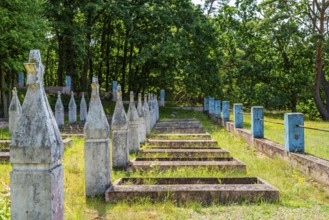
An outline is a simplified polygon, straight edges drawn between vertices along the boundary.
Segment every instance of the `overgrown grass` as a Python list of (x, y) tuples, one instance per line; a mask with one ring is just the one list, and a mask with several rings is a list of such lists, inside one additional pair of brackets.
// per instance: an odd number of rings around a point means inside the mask
[[(329, 133), (327, 132), (305, 129), (305, 152), (329, 160)], [(264, 122), (264, 136), (268, 139), (276, 142), (284, 145), (284, 126), (282, 125), (275, 124), (268, 122)], [(329, 130), (329, 122), (311, 121), (305, 121), (304, 125), (310, 127), (325, 129)], [(270, 121), (284, 123), (283, 114), (281, 118), (279, 117), (273, 117), (265, 115), (264, 119)], [(250, 115), (244, 115), (244, 129), (250, 129), (251, 125), (250, 120), (251, 122)], [(233, 117), (230, 118), (233, 119)]]
[[(177, 117), (194, 117), (201, 120), (206, 129), (221, 146), (231, 152), (232, 156), (241, 160), (247, 164), (247, 176), (257, 176), (269, 182), (280, 190), (280, 202), (268, 204), (269, 203), (251, 204), (246, 203), (242, 204), (200, 206), (200, 204), (193, 202), (183, 206), (176, 206), (170, 199), (153, 204), (147, 199), (139, 198), (134, 203), (122, 202), (114, 204), (105, 204), (102, 198), (86, 199), (85, 194), (84, 159), (84, 140), (80, 138), (75, 138), (73, 147), (65, 149), (63, 161), (64, 168), (65, 206), (65, 219), (160, 219), (328, 219), (329, 213), (329, 191), (326, 186), (318, 183), (298, 171), (293, 169), (284, 161), (277, 158), (271, 159), (255, 151), (255, 149), (244, 142), (238, 137), (230, 133), (207, 119), (205, 115), (195, 112), (175, 110)], [(138, 172), (130, 173), (120, 170), (112, 170), (112, 181), (122, 177), (208, 177), (241, 176), (242, 174), (234, 172), (224, 173), (210, 169), (198, 169), (183, 168), (176, 170), (159, 171), (155, 169), (150, 172)], [(8, 192), (10, 165), (6, 163), (0, 165), (0, 201)], [(170, 117), (171, 109), (163, 109), (161, 117)], [(134, 158), (137, 154), (131, 154), (130, 159)]]

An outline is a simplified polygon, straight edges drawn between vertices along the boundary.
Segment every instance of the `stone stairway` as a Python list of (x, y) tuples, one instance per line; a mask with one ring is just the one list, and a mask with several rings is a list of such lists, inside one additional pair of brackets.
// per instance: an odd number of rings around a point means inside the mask
[[(166, 119), (157, 123), (150, 137), (151, 137), (138, 152), (138, 157), (132, 160), (128, 169), (129, 171), (141, 170), (146, 172), (155, 170), (160, 171), (170, 169), (174, 170), (181, 167), (191, 167), (194, 169), (206, 169), (219, 170), (222, 172), (238, 173), (243, 176), (246, 172), (246, 165), (240, 160), (231, 157), (230, 152), (219, 147), (217, 141), (211, 139), (210, 135), (206, 133), (202, 125), (198, 120), (191, 118), (177, 118), (175, 119)], [(244, 201), (253, 202), (266, 201), (270, 202), (279, 200), (279, 191), (274, 187), (258, 177), (222, 178), (156, 178), (148, 177), (146, 178), (122, 178), (113, 183), (111, 187), (105, 192), (105, 199), (107, 202), (112, 201), (129, 200), (141, 197), (147, 197), (152, 200), (160, 200), (168, 197), (168, 192), (175, 202), (183, 203), (191, 201), (197, 201), (203, 204), (240, 202)]]

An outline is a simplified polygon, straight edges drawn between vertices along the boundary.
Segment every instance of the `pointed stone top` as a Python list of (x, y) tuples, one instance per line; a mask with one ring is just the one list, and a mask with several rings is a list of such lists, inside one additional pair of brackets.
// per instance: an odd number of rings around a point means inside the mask
[(109, 138), (110, 128), (105, 114), (103, 108), (99, 95), (99, 89), (98, 80), (94, 80), (95, 77), (94, 77), (91, 85), (92, 89), (92, 93), (86, 122), (84, 128), (85, 139), (105, 139)]
[[(12, 137), (11, 148), (11, 163), (53, 163), (59, 161), (63, 154), (63, 143), (54, 117), (50, 107), (43, 87), (42, 80), (44, 68), (43, 67), (39, 50), (31, 50), (29, 58), (29, 63), (25, 64), (25, 67), (29, 77), (28, 89), (25, 98), (22, 109), (22, 113), (18, 121), (17, 127)], [(24, 148), (24, 151), (19, 149)]]
[(84, 92), (81, 93), (82, 98), (84, 98)]
[(128, 121), (133, 122), (133, 121), (137, 121), (139, 120), (139, 116), (135, 105), (134, 99), (134, 95), (133, 91), (130, 91), (130, 100), (128, 112), (127, 118), (128, 116)]
[(112, 130), (124, 130), (128, 129), (128, 119), (124, 109), (122, 101), (121, 87), (122, 86), (118, 85), (117, 90), (117, 99), (113, 115), (112, 120)]
[(17, 91), (16, 87), (13, 87), (12, 91), (12, 95), (15, 96), (17, 96)]
[(74, 97), (74, 93), (75, 92), (71, 91), (71, 97)]
[(76, 105), (74, 97), (74, 93), (75, 92), (71, 91), (71, 98), (69, 104), (69, 108), (76, 108)]
[(143, 117), (144, 116), (142, 106), (142, 95), (140, 92), (138, 95), (138, 99), (137, 110), (139, 117)]
[(61, 96), (61, 92), (59, 90), (57, 93), (58, 98), (62, 97)]

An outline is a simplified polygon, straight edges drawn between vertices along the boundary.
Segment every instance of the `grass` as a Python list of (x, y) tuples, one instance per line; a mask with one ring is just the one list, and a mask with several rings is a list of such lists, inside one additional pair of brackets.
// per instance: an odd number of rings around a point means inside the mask
[[(125, 202), (105, 204), (102, 198), (85, 199), (84, 164), (84, 140), (80, 138), (73, 138), (75, 144), (70, 148), (65, 149), (63, 161), (64, 171), (65, 219), (190, 219), (328, 219), (329, 213), (329, 187), (316, 182), (311, 178), (292, 168), (284, 161), (278, 158), (271, 159), (257, 152), (240, 138), (232, 134), (210, 121), (202, 113), (179, 110), (175, 110), (177, 117), (194, 117), (200, 120), (214, 139), (218, 141), (220, 146), (230, 151), (232, 156), (246, 163), (247, 167), (247, 176), (257, 176), (269, 182), (280, 190), (280, 201), (276, 203), (240, 204), (203, 206), (193, 202), (183, 206), (176, 206), (169, 198), (164, 201), (153, 204), (147, 199), (139, 198), (133, 203)], [(212, 177), (241, 176), (242, 174), (234, 172), (226, 173), (210, 169), (200, 169), (183, 168), (175, 170), (160, 171), (155, 169), (146, 173), (141, 171), (132, 173), (120, 170), (113, 170), (111, 176), (113, 181), (121, 177)], [(8, 194), (9, 174), (11, 167), (8, 163), (2, 163), (0, 167), (0, 202), (5, 199)], [(170, 117), (171, 110), (166, 108), (161, 113), (161, 117)], [(277, 130), (280, 126), (271, 130), (265, 125), (266, 136)], [(130, 159), (137, 155), (132, 153)]]
[[(313, 130), (306, 129), (304, 130), (305, 140), (305, 152), (329, 160), (329, 136), (328, 132), (317, 131)], [(264, 122), (264, 136), (268, 139), (281, 144), (284, 144), (284, 126), (267, 122)], [(310, 121), (306, 120), (303, 125), (309, 127), (325, 129), (329, 130), (329, 122)], [(283, 117), (273, 117), (272, 115), (266, 116), (266, 113), (264, 119), (270, 121), (284, 123)], [(251, 118), (250, 120), (250, 115), (244, 115), (244, 128), (250, 130), (251, 124), (250, 125)], [(233, 119), (233, 117), (230, 118)]]

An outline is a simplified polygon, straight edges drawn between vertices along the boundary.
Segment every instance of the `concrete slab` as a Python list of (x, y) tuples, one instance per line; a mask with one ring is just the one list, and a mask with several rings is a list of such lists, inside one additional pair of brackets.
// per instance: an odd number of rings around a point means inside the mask
[(195, 121), (199, 122), (200, 121), (194, 118), (164, 118), (166, 119), (161, 119), (160, 122), (175, 122), (179, 121), (177, 122), (191, 121)]
[(244, 173), (246, 173), (246, 165), (242, 162), (236, 159), (232, 158), (160, 158), (136, 158), (130, 162), (128, 170), (142, 170), (147, 171), (152, 169), (156, 167), (158, 170), (175, 169), (181, 167), (192, 167), (197, 168), (201, 167), (208, 168), (212, 168), (224, 171), (234, 171)]
[(156, 133), (203, 133), (205, 132), (204, 128), (200, 128), (186, 127), (174, 127), (176, 128), (170, 127), (156, 127), (152, 130)]
[(211, 139), (211, 135), (208, 133), (184, 133), (176, 133), (172, 134), (168, 133), (170, 134), (153, 134), (149, 137), (151, 137), (155, 139), (177, 139), (181, 138), (182, 139), (186, 139), (190, 138), (190, 139), (194, 138), (205, 139)]
[[(10, 147), (9, 145), (10, 145), (11, 140), (0, 140), (0, 144), (2, 149), (0, 149), (0, 161), (9, 161), (10, 157), (9, 151)], [(67, 138), (63, 139), (64, 148), (71, 147), (73, 144), (73, 140), (71, 138)]]
[(193, 126), (202, 127), (202, 124), (198, 121), (190, 121), (186, 122), (158, 122), (156, 125), (156, 127), (169, 127), (186, 126)]
[(162, 155), (169, 157), (174, 157), (185, 158), (190, 157), (197, 158), (195, 157), (203, 158), (207, 158), (205, 157), (212, 158), (216, 157), (219, 158), (226, 158), (230, 157), (230, 152), (226, 150), (222, 149), (191, 149), (185, 148), (187, 149), (142, 149), (138, 152), (138, 156), (141, 157), (152, 157), (152, 155), (158, 157)]
[(177, 203), (182, 204), (193, 201), (198, 202), (203, 205), (222, 203), (226, 204), (229, 203), (254, 202), (275, 202), (279, 200), (279, 191), (269, 183), (257, 177), (244, 177), (240, 178), (122, 178), (115, 181), (111, 187), (105, 193), (105, 202), (132, 201), (142, 198), (148, 198), (153, 202), (171, 199)]
[(147, 144), (151, 145), (164, 146), (172, 147), (173, 146), (195, 146), (218, 146), (218, 142), (214, 140), (176, 140), (172, 140), (154, 139), (149, 139), (147, 142)]
[(9, 149), (7, 150), (8, 149), (3, 150), (5, 149), (1, 150), (0, 151), (0, 162), (3, 161), (9, 161), (10, 157)]

